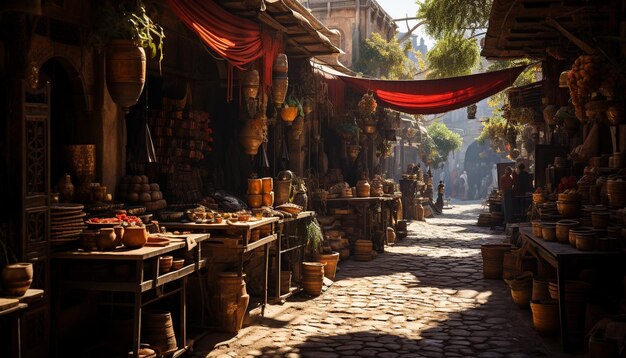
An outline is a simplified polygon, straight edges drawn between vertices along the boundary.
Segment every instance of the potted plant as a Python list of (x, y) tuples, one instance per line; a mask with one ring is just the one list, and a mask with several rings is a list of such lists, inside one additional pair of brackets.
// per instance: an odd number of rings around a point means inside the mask
[(295, 118), (299, 116), (304, 117), (303, 109), (301, 104), (299, 100), (291, 94), (285, 101), (283, 107), (281, 111), (281, 117), (283, 121), (284, 121), (286, 125), (291, 125), (295, 119)]
[(129, 106), (136, 104), (145, 84), (146, 66), (146, 54), (144, 49), (148, 49), (151, 58), (158, 57), (159, 67), (163, 58), (163, 40), (165, 35), (162, 27), (156, 23), (148, 16), (145, 6), (140, 0), (135, 1), (124, 1), (116, 7), (108, 2), (97, 9), (97, 17), (91, 37), (92, 44), (99, 49), (106, 49), (106, 81), (108, 90), (114, 102), (121, 106), (127, 114)]

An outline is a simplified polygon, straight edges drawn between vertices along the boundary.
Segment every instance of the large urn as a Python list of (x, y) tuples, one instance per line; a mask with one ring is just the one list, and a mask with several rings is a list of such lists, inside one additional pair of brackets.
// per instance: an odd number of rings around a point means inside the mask
[(146, 74), (146, 59), (145, 50), (141, 47), (137, 45), (131, 40), (112, 40), (107, 47), (106, 56), (106, 82), (109, 93), (114, 102), (122, 107), (125, 113), (128, 113), (129, 107), (136, 104), (144, 86)]

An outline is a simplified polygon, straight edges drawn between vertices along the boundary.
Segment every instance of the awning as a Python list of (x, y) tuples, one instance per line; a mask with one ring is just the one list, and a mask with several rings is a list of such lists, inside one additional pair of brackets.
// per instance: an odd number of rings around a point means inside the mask
[[(381, 105), (402, 112), (413, 114), (434, 114), (447, 112), (470, 105), (510, 87), (521, 73), (527, 66), (525, 65), (508, 69), (472, 75), (451, 78), (432, 80), (384, 80), (352, 77), (333, 70), (331, 75), (336, 76), (355, 90), (361, 93), (372, 91)], [(329, 93), (331, 84), (329, 82)]]

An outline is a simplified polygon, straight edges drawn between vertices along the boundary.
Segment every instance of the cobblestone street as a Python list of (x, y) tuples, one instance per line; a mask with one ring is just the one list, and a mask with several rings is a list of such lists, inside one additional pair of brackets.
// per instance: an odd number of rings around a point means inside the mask
[(350, 261), (341, 263), (336, 282), (322, 295), (314, 299), (295, 298), (281, 306), (272, 306), (265, 318), (254, 325), (243, 329), (237, 337), (211, 350), (198, 347), (193, 356), (225, 357), (381, 357), (558, 357), (563, 355), (557, 338), (542, 338), (533, 331), (530, 309), (520, 309), (511, 301), (509, 289), (502, 280), (487, 280), (482, 278), (481, 244), (502, 242), (504, 235), (493, 235), (489, 228), (481, 228), (474, 226), (481, 206), (478, 202), (456, 203), (454, 208), (444, 210), (445, 215), (410, 224), (408, 237), (378, 256), (371, 262)]

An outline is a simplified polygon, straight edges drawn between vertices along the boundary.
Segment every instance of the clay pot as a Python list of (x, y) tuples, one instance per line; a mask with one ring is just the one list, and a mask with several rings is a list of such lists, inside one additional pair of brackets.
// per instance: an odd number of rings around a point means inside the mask
[(356, 187), (357, 191), (357, 196), (360, 197), (369, 197), (370, 195), (370, 189), (371, 187), (368, 181), (369, 180), (359, 180), (357, 183)]
[(287, 125), (291, 125), (292, 123), (295, 119), (297, 117), (298, 109), (297, 107), (285, 107), (281, 109), (281, 118), (285, 123)]
[(338, 252), (334, 252), (330, 254), (319, 254), (319, 262), (325, 265), (324, 268), (324, 275), (333, 281), (335, 277), (337, 265), (339, 261), (340, 255)]
[(96, 245), (100, 251), (110, 251), (115, 249), (117, 245), (116, 234), (113, 228), (102, 228), (96, 240)]
[(302, 281), (301, 281), (304, 291), (308, 294), (314, 296), (320, 296), (323, 287), (324, 267), (324, 263), (312, 262), (302, 262)]
[(148, 233), (144, 227), (136, 226), (130, 226), (125, 228), (124, 233), (122, 240), (123, 243), (127, 248), (134, 249), (143, 247), (146, 243), (148, 238)]
[(274, 193), (273, 191), (271, 192), (262, 194), (262, 205), (265, 206), (273, 206), (274, 200)]
[(124, 232), (124, 227), (120, 225), (113, 228), (116, 236), (116, 245), (121, 245)]
[(125, 113), (128, 113), (129, 107), (136, 104), (144, 86), (146, 73), (146, 57), (144, 49), (136, 44), (131, 40), (112, 40), (107, 47), (106, 56), (106, 82), (109, 93), (114, 102), (122, 107)]
[(248, 205), (252, 208), (258, 208), (262, 206), (262, 199), (265, 194), (248, 194)]
[(33, 268), (32, 263), (15, 263), (13, 264), (8, 264), (3, 268), (1, 276), (2, 280), (3, 293), (8, 296), (20, 297), (24, 295), (31, 285), (33, 278)]
[(168, 256), (162, 256), (158, 258), (159, 271), (161, 274), (169, 272), (172, 266), (173, 262), (173, 256), (172, 256), (166, 255)]
[(355, 245), (355, 250), (354, 252), (355, 260), (360, 261), (368, 261), (372, 260), (372, 241), (368, 240), (356, 240)]
[(259, 146), (263, 143), (263, 137), (261, 131), (253, 125), (253, 120), (248, 120), (242, 129), (240, 136), (240, 143), (244, 148), (244, 152), (249, 155), (257, 155)]
[(250, 297), (246, 292), (245, 274), (240, 276), (232, 272), (225, 272), (220, 274), (217, 280), (218, 292), (215, 298), (216, 316), (217, 326), (220, 331), (231, 333), (237, 333), (242, 327), (244, 315), (248, 306)]
[(99, 235), (99, 231), (95, 231), (85, 230), (80, 234), (79, 243), (80, 248), (86, 251), (93, 251), (98, 249), (96, 243), (97, 239)]
[(262, 182), (262, 193), (269, 193), (273, 192), (273, 178), (271, 177), (263, 177), (265, 178), (261, 178)]
[(254, 178), (255, 179), (248, 179), (248, 194), (261, 194), (262, 192), (262, 179), (258, 179)]
[(61, 177), (57, 185), (57, 190), (59, 193), (59, 198), (60, 202), (65, 203), (73, 201), (75, 196), (75, 188), (71, 180), (71, 176), (66, 174), (64, 177)]

